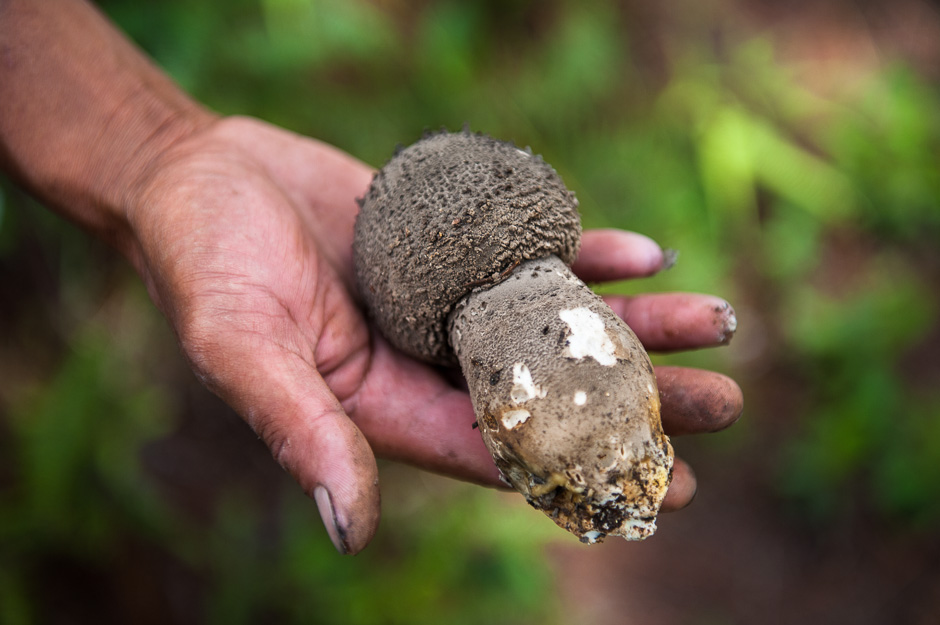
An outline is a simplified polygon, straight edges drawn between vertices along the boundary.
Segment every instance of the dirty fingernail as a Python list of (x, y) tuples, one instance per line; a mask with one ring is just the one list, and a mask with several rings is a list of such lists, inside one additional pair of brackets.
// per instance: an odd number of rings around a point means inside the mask
[(332, 503), (332, 498), (324, 486), (317, 486), (314, 490), (313, 495), (322, 519), (332, 543), (338, 552), (342, 555), (346, 555), (349, 551), (343, 539), (343, 534), (338, 525)]
[(678, 250), (667, 248), (662, 249), (662, 263), (659, 271), (664, 271), (670, 269), (676, 264), (679, 254)]
[(723, 345), (727, 345), (731, 340), (734, 335), (737, 328), (737, 320), (735, 311), (729, 304), (725, 303), (723, 307), (716, 311), (719, 316), (719, 344)]

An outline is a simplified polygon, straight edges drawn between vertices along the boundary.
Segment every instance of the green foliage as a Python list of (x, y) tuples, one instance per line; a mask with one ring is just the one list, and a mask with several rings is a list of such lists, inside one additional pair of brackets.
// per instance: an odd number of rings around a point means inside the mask
[(416, 471), (383, 467), (384, 484), (390, 483), (396, 497), (385, 502), (383, 525), (369, 549), (354, 558), (338, 557), (310, 500), (285, 480), (276, 541), (264, 540), (265, 521), (257, 503), (245, 500), (236, 493), (224, 500), (201, 564), (211, 569), (215, 587), (208, 605), (208, 623), (259, 623), (270, 617), (284, 623), (362, 624), (383, 623), (395, 624), (452, 623), (554, 623), (557, 606), (548, 593), (551, 580), (540, 551), (555, 529), (547, 519), (532, 516), (515, 501), (510, 505), (491, 491), (451, 483), (439, 478), (422, 478), (420, 483), (397, 483), (397, 479), (414, 480)]
[(840, 123), (830, 128), (828, 142), (834, 155), (852, 179), (863, 201), (859, 207), (867, 227), (880, 234), (909, 241), (914, 240), (931, 241), (923, 235), (940, 233), (940, 176), (937, 147), (940, 136), (940, 122), (936, 114), (940, 96), (936, 87), (925, 84), (904, 67), (896, 67), (879, 80), (873, 81), (854, 110), (847, 111)]
[[(937, 252), (940, 224), (940, 90), (901, 65), (873, 70), (850, 94), (819, 93), (804, 86), (777, 59), (769, 37), (730, 39), (721, 51), (712, 46), (711, 9), (680, 2), (678, 29), (664, 44), (669, 74), (656, 78), (636, 55), (625, 3), (556, 1), (386, 3), (336, 0), (167, 0), (157, 3), (108, 0), (100, 5), (189, 92), (222, 114), (250, 114), (333, 143), (376, 166), (428, 128), (469, 126), (532, 147), (554, 165), (580, 198), (585, 226), (638, 230), (681, 252), (677, 268), (644, 282), (606, 286), (616, 292), (688, 290), (719, 293), (740, 306), (741, 333), (729, 352), (656, 357), (661, 362), (702, 366), (739, 375), (749, 398), (786, 381), (800, 414), (778, 415), (790, 433), (763, 454), (774, 464), (772, 487), (790, 507), (823, 524), (861, 505), (907, 528), (936, 523), (940, 508), (940, 393), (909, 362), (913, 353), (938, 336)], [(32, 563), (57, 552), (106, 568), (121, 536), (144, 537), (210, 580), (205, 612), (209, 622), (426, 623), (528, 623), (561, 621), (544, 561), (543, 546), (561, 534), (545, 518), (487, 491), (416, 477), (416, 473), (384, 466), (385, 518), (375, 544), (355, 559), (336, 557), (312, 505), (285, 478), (274, 510), (265, 510), (247, 488), (225, 487), (206, 526), (187, 518), (164, 499), (139, 464), (141, 447), (165, 437), (175, 420), (172, 391), (139, 379), (141, 355), (154, 340), (144, 324), (136, 353), (115, 353), (115, 338), (97, 326), (81, 329), (81, 314), (95, 311), (79, 294), (98, 281), (85, 238), (43, 222), (36, 228), (47, 243), (38, 253), (56, 259), (65, 278), (62, 291), (65, 327), (79, 326), (59, 362), (27, 392), (3, 392), (14, 487), (0, 490), (0, 623), (29, 623), (43, 604)], [(22, 197), (6, 188), (0, 195), (0, 255), (8, 260), (20, 253)], [(749, 400), (751, 422), (769, 418), (775, 406)]]
[(30, 389), (12, 405), (7, 423), (13, 442), (14, 456), (5, 458), (16, 479), (12, 488), (0, 490), (0, 606), (0, 622), (35, 622), (30, 615), (41, 606), (42, 589), (35, 586), (35, 575), (48, 557), (105, 564), (117, 555), (121, 536), (131, 533), (146, 536), (168, 533), (168, 515), (148, 480), (144, 476), (137, 459), (143, 445), (168, 432), (168, 406), (161, 388), (142, 383), (128, 366), (129, 353), (118, 350), (101, 328), (91, 327), (76, 338), (54, 377), (40, 386)]
[[(291, 500), (286, 519), (285, 547), (276, 560), (277, 569), (286, 572), (280, 591), (292, 622), (309, 622), (311, 615), (318, 615), (323, 622), (348, 623), (430, 623), (520, 623), (555, 622), (551, 612), (558, 607), (546, 592), (552, 579), (536, 553), (556, 528), (546, 519), (536, 517), (501, 498), (496, 502), (492, 493), (464, 485), (453, 489), (451, 484), (433, 495), (416, 484), (407, 485), (419, 494), (400, 493), (401, 498), (386, 505), (384, 524), (375, 543), (363, 556), (338, 562), (331, 554), (331, 544), (309, 530), (315, 522), (307, 501)], [(308, 592), (311, 581), (319, 587), (320, 592)]]
[[(936, 306), (926, 294), (930, 292), (926, 285), (918, 282), (909, 268), (886, 262), (871, 270), (858, 291), (837, 299), (807, 287), (799, 292), (792, 302), (789, 344), (796, 350), (809, 383), (814, 385), (817, 403), (810, 411), (806, 435), (786, 450), (781, 483), (784, 490), (809, 507), (816, 517), (847, 508), (854, 498), (888, 513), (919, 522), (940, 515), (940, 487), (927, 477), (940, 469), (936, 418), (940, 413), (940, 393), (935, 389), (917, 389), (906, 380), (902, 356), (924, 339), (936, 321)], [(852, 484), (861, 481), (861, 497)]]

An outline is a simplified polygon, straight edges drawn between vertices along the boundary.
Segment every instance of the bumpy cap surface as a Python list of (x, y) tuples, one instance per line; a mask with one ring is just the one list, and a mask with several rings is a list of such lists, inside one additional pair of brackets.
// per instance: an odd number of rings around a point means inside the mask
[(354, 255), (360, 291), (376, 324), (393, 345), (411, 355), (442, 365), (456, 362), (447, 340), (447, 317), (459, 301), (472, 289), (499, 282), (519, 263), (555, 254), (568, 265), (575, 260), (579, 246), (581, 229), (576, 200), (553, 168), (537, 156), (485, 135), (464, 132), (431, 134), (396, 154), (376, 175), (361, 204), (355, 228)]

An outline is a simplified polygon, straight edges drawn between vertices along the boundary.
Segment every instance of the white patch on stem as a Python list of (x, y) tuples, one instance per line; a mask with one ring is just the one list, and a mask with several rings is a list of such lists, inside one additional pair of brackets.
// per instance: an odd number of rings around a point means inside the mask
[(531, 373), (527, 366), (523, 363), (515, 363), (513, 367), (513, 385), (510, 392), (510, 397), (514, 403), (520, 404), (540, 396), (544, 397), (545, 393), (534, 383)]
[(512, 429), (523, 423), (529, 419), (531, 415), (526, 409), (515, 409), (504, 412), (501, 419), (504, 426), (508, 429)]
[(573, 309), (559, 311), (559, 316), (569, 327), (571, 333), (568, 340), (566, 355), (579, 360), (589, 356), (593, 358), (601, 365), (608, 366), (616, 365), (615, 346), (606, 332), (604, 322), (598, 314), (585, 307), (581, 307)]
[(587, 394), (583, 391), (577, 391), (574, 396), (574, 403), (579, 406), (585, 405), (587, 398)]

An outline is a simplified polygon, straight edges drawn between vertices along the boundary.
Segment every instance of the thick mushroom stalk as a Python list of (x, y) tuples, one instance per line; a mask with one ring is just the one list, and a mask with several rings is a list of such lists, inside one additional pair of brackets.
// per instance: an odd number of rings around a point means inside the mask
[(458, 304), (451, 318), (450, 339), (467, 380), (483, 440), (503, 474), (531, 505), (549, 515), (557, 524), (590, 543), (609, 535), (619, 535), (635, 541), (655, 532), (655, 519), (668, 487), (672, 466), (672, 449), (660, 426), (660, 403), (652, 367), (645, 351), (629, 327), (555, 256), (520, 264), (507, 279), (492, 287), (474, 291)]
[(581, 236), (577, 202), (555, 171), (539, 157), (489, 137), (464, 132), (432, 134), (396, 154), (376, 175), (360, 206), (353, 248), (360, 291), (373, 320), (392, 344), (417, 358), (444, 365), (460, 363), (467, 380), (480, 431), (499, 469), (528, 502), (585, 542), (596, 542), (611, 534), (639, 540), (651, 534), (672, 473), (673, 452), (660, 424), (658, 393), (650, 361), (631, 329), (567, 268), (576, 256)]

